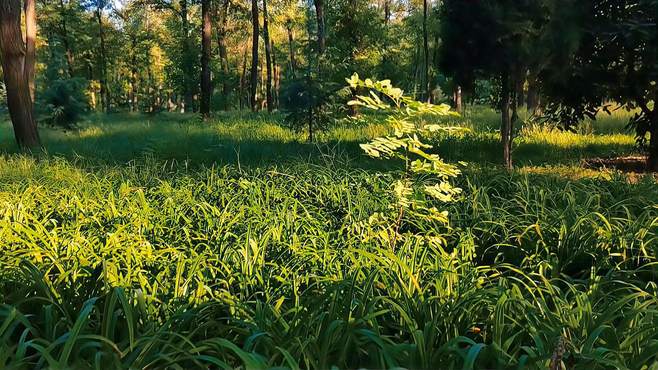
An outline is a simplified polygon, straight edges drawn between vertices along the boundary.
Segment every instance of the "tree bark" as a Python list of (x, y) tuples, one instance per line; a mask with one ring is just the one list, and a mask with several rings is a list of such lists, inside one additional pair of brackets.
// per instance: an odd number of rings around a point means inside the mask
[(204, 119), (208, 118), (210, 114), (210, 107), (212, 92), (212, 86), (210, 66), (211, 50), (211, 38), (212, 36), (210, 0), (202, 0), (202, 42), (201, 65), (201, 96), (200, 113)]
[(423, 39), (424, 59), (423, 84), (424, 84), (423, 89), (425, 89), (425, 100), (430, 101), (431, 97), (431, 90), (429, 78), (429, 49), (427, 21), (429, 8), (428, 0), (423, 0), (423, 21), (422, 25)]
[(267, 108), (268, 112), (272, 112), (273, 108), (272, 83), (273, 78), (272, 65), (272, 45), (270, 41), (269, 32), (268, 17), (267, 0), (263, 0), (263, 34), (265, 47), (266, 65), (266, 71), (267, 77), (266, 84), (266, 88)]
[(317, 30), (318, 55), (323, 55), (325, 50), (326, 44), (325, 24), (324, 7), (324, 0), (314, 0), (315, 10), (316, 8)]
[(130, 108), (133, 113), (137, 111), (137, 75), (138, 72), (137, 67), (137, 39), (135, 35), (132, 35), (131, 38), (131, 65), (131, 71), (130, 82), (131, 86), (130, 97)]
[(222, 71), (222, 89), (224, 105), (224, 110), (229, 111), (229, 95), (230, 91), (229, 78), (229, 65), (227, 48), (226, 43), (226, 36), (227, 30), (226, 30), (228, 19), (228, 13), (230, 0), (223, 0), (220, 16), (220, 23), (218, 35), (218, 46)]
[(252, 21), (252, 57), (250, 81), (250, 94), (249, 98), (252, 111), (256, 111), (258, 108), (257, 98), (258, 72), (259, 54), (258, 56), (259, 40), (259, 13), (257, 0), (252, 0), (252, 7), (251, 11)]
[(528, 81), (527, 103), (527, 108), (528, 112), (534, 116), (541, 115), (540, 104), (540, 96), (538, 83), (536, 79), (531, 77)]
[(16, 140), (20, 148), (25, 149), (36, 148), (40, 146), (40, 140), (33, 114), (33, 105), (29, 91), (29, 85), (24, 72), (25, 55), (26, 51), (21, 29), (21, 0), (1, 0), (0, 5), (0, 55), (2, 60), (3, 74), (6, 88), (7, 102)]
[(503, 148), (503, 159), (505, 167), (510, 171), (512, 168), (512, 159), (511, 155), (512, 139), (512, 123), (510, 115), (510, 107), (511, 103), (510, 90), (509, 73), (505, 72), (502, 79), (501, 100), (501, 141)]
[(26, 77), (29, 88), (30, 97), (33, 103), (35, 100), (35, 74), (36, 52), (35, 44), (37, 35), (36, 5), (34, 0), (25, 0), (24, 7), (25, 16), (26, 44), (26, 51), (24, 63), (24, 73)]

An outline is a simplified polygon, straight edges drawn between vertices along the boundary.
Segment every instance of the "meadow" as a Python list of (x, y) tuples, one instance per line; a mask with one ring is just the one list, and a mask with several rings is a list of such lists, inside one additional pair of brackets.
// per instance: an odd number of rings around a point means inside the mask
[[(629, 113), (616, 112), (573, 133), (531, 123), (518, 130), (514, 150), (516, 168), (512, 173), (502, 169), (496, 112), (478, 106), (445, 124), (469, 127), (470, 133), (434, 137), (435, 151), (451, 162), (465, 162), (455, 184), (464, 190), (458, 202), (435, 205), (448, 211), (450, 223), (408, 221), (400, 232), (406, 236), (392, 248), (384, 229), (375, 228), (377, 215), (389, 211), (394, 202), (389, 188), (399, 174), (399, 163), (367, 158), (358, 145), (389, 130), (374, 118), (340, 122), (308, 144), (304, 133), (289, 130), (278, 115), (223, 113), (206, 122), (176, 114), (91, 116), (77, 130), (42, 129), (45, 153), (29, 155), (15, 153), (9, 124), (0, 126), (0, 343), (0, 368), (24, 369), (41, 368), (227, 368), (416, 368), (546, 368), (556, 359), (568, 368), (658, 369), (658, 304), (655, 257), (658, 250), (658, 189), (652, 176), (582, 168), (582, 159), (637, 154), (633, 135), (623, 129)], [(431, 243), (417, 235), (435, 235)]]

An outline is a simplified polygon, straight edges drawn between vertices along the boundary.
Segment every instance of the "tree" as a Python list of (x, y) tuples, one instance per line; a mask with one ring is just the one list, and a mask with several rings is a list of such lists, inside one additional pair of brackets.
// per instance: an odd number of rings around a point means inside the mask
[(201, 99), (200, 112), (204, 119), (208, 117), (210, 113), (210, 104), (212, 92), (212, 87), (210, 67), (211, 49), (211, 40), (212, 34), (210, 8), (210, 0), (202, 0), (202, 42), (201, 65)]
[(250, 94), (249, 99), (252, 111), (256, 111), (258, 108), (257, 96), (258, 74), (258, 66), (259, 56), (258, 52), (259, 44), (259, 17), (258, 0), (251, 0), (252, 37), (252, 60), (250, 78)]
[(451, 76), (455, 85), (472, 91), (476, 78), (491, 79), (498, 84), (500, 93), (497, 106), (501, 113), (501, 140), (504, 164), (508, 169), (512, 169), (512, 149), (514, 120), (517, 116), (517, 86), (524, 80), (529, 65), (540, 65), (539, 61), (547, 57), (550, 51), (542, 37), (546, 32), (550, 24), (552, 7), (551, 0), (532, 1), (528, 0), (515, 1), (509, 0), (484, 0), (473, 2), (466, 2), (458, 0), (445, 0), (442, 5), (441, 14), (441, 27), (442, 41), (439, 51), (439, 67)]
[(573, 1), (566, 7), (556, 6), (554, 11), (559, 13), (553, 26), (550, 41), (555, 51), (549, 62), (550, 67), (542, 70), (541, 77), (548, 104), (548, 113), (568, 126), (576, 124), (586, 116), (594, 118), (599, 110), (608, 110), (600, 104), (605, 101), (613, 101), (629, 109), (637, 108), (638, 112), (629, 123), (635, 129), (638, 140), (648, 151), (647, 168), (658, 172), (658, 112), (655, 105), (658, 100), (658, 33), (657, 28), (658, 0), (593, 0), (585, 2)]
[(230, 92), (229, 75), (229, 62), (226, 42), (230, 0), (223, 0), (220, 6), (218, 19), (219, 23), (217, 38), (218, 48), (222, 73), (222, 90), (224, 110), (229, 110), (229, 96)]
[(26, 50), (24, 64), (24, 71), (27, 81), (29, 87), (29, 91), (32, 102), (35, 100), (35, 74), (36, 52), (37, 25), (36, 12), (36, 0), (25, 0), (24, 6), (25, 20), (25, 30)]
[(263, 37), (265, 46), (266, 64), (266, 72), (267, 76), (266, 85), (266, 90), (267, 106), (268, 112), (272, 112), (273, 108), (272, 87), (272, 44), (270, 39), (269, 30), (269, 18), (267, 6), (267, 0), (263, 0)]
[(26, 45), (23, 41), (21, 29), (21, 0), (3, 0), (0, 4), (0, 55), (2, 60), (3, 74), (6, 88), (7, 102), (16, 140), (20, 148), (26, 149), (40, 147), (40, 142), (37, 127), (33, 114), (33, 105), (30, 95), (29, 81), (25, 72), (26, 52)]
[(316, 13), (317, 27), (317, 33), (318, 55), (322, 55), (324, 53), (326, 45), (325, 20), (324, 9), (324, 0), (314, 0), (314, 4)]

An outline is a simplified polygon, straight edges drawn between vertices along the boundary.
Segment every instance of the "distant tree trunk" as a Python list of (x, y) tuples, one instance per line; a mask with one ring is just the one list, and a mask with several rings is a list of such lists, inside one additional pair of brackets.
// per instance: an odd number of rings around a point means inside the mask
[(460, 112), (462, 112), (462, 90), (461, 86), (457, 85), (455, 85), (453, 92), (453, 99), (454, 107), (455, 111)]
[[(188, 0), (180, 0), (180, 6), (181, 8), (180, 13), (183, 36), (183, 41), (182, 50), (184, 65), (185, 69), (189, 71), (192, 67), (189, 62), (191, 59), (190, 57), (191, 49), (189, 33), (188, 6)], [(194, 110), (194, 93), (186, 77), (183, 84), (183, 110), (186, 112)], [(186, 71), (185, 73), (190, 73)]]
[(218, 46), (222, 71), (222, 89), (224, 105), (224, 110), (229, 111), (229, 95), (230, 91), (229, 78), (229, 65), (227, 48), (226, 43), (226, 28), (228, 20), (228, 13), (230, 0), (224, 0), (222, 4), (221, 13), (219, 17), (220, 19), (220, 25), (218, 35)]
[(25, 0), (24, 7), (25, 16), (26, 44), (26, 51), (24, 63), (24, 73), (28, 83), (30, 97), (33, 103), (35, 100), (35, 74), (36, 52), (35, 44), (37, 35), (36, 7), (35, 0)]
[(131, 86), (130, 97), (130, 108), (132, 112), (137, 112), (137, 60), (136, 56), (137, 50), (137, 39), (135, 35), (131, 35), (131, 48), (132, 46), (131, 55), (131, 71), (130, 82)]
[(275, 47), (274, 40), (270, 41), (272, 53), (272, 64), (273, 80), (272, 85), (273, 93), (272, 91), (273, 99), (273, 107), (278, 109), (279, 93), (279, 83), (280, 78), (279, 67), (276, 60), (276, 51)]
[(324, 0), (314, 0), (315, 10), (316, 10), (317, 28), (318, 55), (323, 55), (325, 50), (326, 44), (325, 24), (324, 7)]
[(511, 155), (512, 139), (512, 121), (510, 115), (510, 107), (511, 103), (509, 73), (505, 72), (502, 77), (501, 102), (501, 141), (503, 148), (503, 159), (505, 167), (510, 171), (512, 168), (512, 159)]
[(289, 55), (290, 61), (291, 75), (293, 79), (296, 77), (296, 70), (297, 66), (296, 65), (294, 45), (294, 35), (292, 26), (292, 22), (293, 21), (289, 20), (286, 22), (286, 26), (288, 37)]
[(109, 104), (110, 106), (109, 92), (107, 86), (107, 62), (105, 48), (105, 40), (103, 27), (102, 20), (102, 9), (99, 2), (96, 12), (96, 16), (99, 28), (100, 54), (101, 61), (100, 62), (100, 80), (99, 78), (100, 85), (101, 103), (105, 112), (109, 113), (110, 109)]
[(536, 78), (532, 77), (528, 80), (527, 105), (528, 112), (535, 116), (541, 114), (540, 109), (540, 96), (538, 83)]
[(272, 65), (272, 45), (270, 41), (268, 19), (267, 0), (263, 0), (263, 34), (265, 47), (266, 61), (266, 69), (267, 77), (266, 86), (267, 108), (268, 112), (272, 112), (273, 108), (272, 83), (273, 78)]
[(60, 0), (59, 5), (59, 10), (61, 19), (60, 23), (61, 31), (61, 40), (64, 47), (65, 51), (67, 66), (69, 77), (73, 77), (74, 73), (74, 56), (69, 43), (67, 27), (64, 1)]
[(423, 21), (422, 25), (423, 39), (424, 59), (423, 82), (424, 86), (423, 87), (425, 96), (425, 100), (430, 101), (431, 95), (431, 90), (429, 78), (429, 49), (427, 21), (429, 8), (428, 0), (423, 0)]
[(212, 92), (212, 87), (210, 66), (211, 50), (212, 49), (211, 42), (212, 32), (211, 21), (211, 11), (210, 0), (202, 0), (202, 41), (201, 64), (201, 96), (200, 113), (204, 119), (208, 118), (210, 114), (210, 107)]
[(256, 111), (258, 108), (257, 103), (258, 71), (259, 57), (258, 53), (259, 43), (259, 19), (258, 4), (257, 0), (252, 0), (252, 7), (251, 11), (252, 23), (252, 57), (250, 81), (250, 94), (249, 99), (252, 111)]
[(36, 148), (40, 146), (40, 140), (33, 114), (33, 104), (30, 96), (29, 85), (24, 72), (25, 55), (26, 51), (21, 29), (21, 0), (1, 0), (0, 5), (0, 59), (2, 59), (2, 66), (7, 98), (7, 103), (17, 143), (23, 149)]
[(244, 107), (244, 93), (246, 81), (245, 82), (246, 77), (247, 61), (247, 47), (244, 47), (242, 62), (242, 67), (240, 75), (240, 84), (239, 89), (240, 87), (239, 96), (239, 102), (241, 111)]

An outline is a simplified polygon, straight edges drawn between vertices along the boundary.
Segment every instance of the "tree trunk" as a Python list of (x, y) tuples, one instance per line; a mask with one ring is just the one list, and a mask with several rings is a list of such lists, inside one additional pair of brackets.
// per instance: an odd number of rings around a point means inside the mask
[(2, 60), (3, 74), (6, 88), (7, 104), (12, 122), (17, 143), (22, 149), (36, 148), (40, 146), (40, 140), (33, 114), (33, 104), (30, 96), (29, 85), (24, 72), (25, 50), (21, 28), (21, 0), (1, 0), (0, 5), (0, 56)]
[(202, 0), (202, 42), (201, 65), (201, 96), (200, 113), (204, 119), (208, 118), (210, 114), (210, 107), (212, 91), (211, 73), (210, 69), (211, 47), (212, 28), (211, 27), (210, 0)]
[(73, 77), (74, 73), (74, 56), (72, 51), (70, 45), (68, 38), (68, 34), (66, 21), (65, 6), (63, 0), (60, 0), (59, 4), (59, 8), (61, 20), (60, 22), (62, 43), (65, 49), (66, 60), (69, 77)]
[(324, 7), (324, 0), (314, 0), (315, 10), (316, 8), (317, 30), (318, 55), (323, 55), (325, 50), (326, 44), (325, 24)]
[(462, 91), (461, 86), (457, 85), (455, 85), (453, 93), (453, 99), (454, 107), (455, 111), (460, 112), (462, 112)]
[(137, 56), (136, 58), (137, 50), (137, 41), (136, 36), (132, 35), (131, 46), (132, 47), (131, 54), (131, 71), (130, 82), (131, 86), (130, 97), (130, 108), (132, 112), (137, 112), (137, 71)]
[(510, 171), (512, 168), (512, 159), (511, 155), (512, 139), (512, 123), (510, 115), (510, 104), (511, 106), (509, 75), (507, 72), (503, 74), (502, 82), (501, 97), (501, 141), (503, 148), (503, 159), (505, 167)]
[(100, 67), (100, 80), (99, 78), (100, 85), (101, 103), (105, 112), (109, 113), (110, 109), (109, 105), (110, 105), (108, 88), (107, 87), (107, 64), (105, 48), (105, 43), (104, 32), (102, 22), (102, 10), (99, 3), (96, 12), (96, 16), (99, 28), (100, 50), (100, 56), (101, 60)]
[(222, 91), (225, 111), (229, 111), (229, 94), (230, 90), (229, 79), (229, 65), (227, 48), (226, 43), (226, 28), (228, 20), (228, 12), (230, 0), (224, 0), (221, 11), (220, 18), (220, 25), (218, 35), (218, 46), (222, 71)]
[(431, 90), (429, 78), (429, 49), (427, 21), (429, 8), (428, 0), (423, 0), (423, 21), (422, 25), (423, 39), (424, 59), (423, 82), (423, 87), (425, 96), (425, 100), (430, 101), (431, 95)]
[[(183, 65), (185, 69), (185, 73), (190, 73), (186, 71), (192, 70), (192, 66), (191, 63), (195, 63), (193, 59), (190, 55), (191, 54), (191, 50), (189, 30), (188, 9), (188, 0), (180, 0), (180, 5), (181, 9), (180, 12), (183, 35), (183, 43), (182, 47), (183, 59)], [(193, 111), (194, 101), (194, 94), (191, 87), (191, 84), (188, 80), (188, 78), (184, 78), (183, 89), (183, 111), (188, 112)]]
[(263, 34), (265, 47), (266, 65), (266, 71), (267, 77), (266, 86), (267, 108), (268, 112), (272, 112), (273, 108), (272, 85), (273, 74), (272, 71), (272, 45), (270, 41), (268, 19), (267, 0), (263, 0)]
[(36, 5), (34, 0), (25, 0), (24, 7), (25, 15), (26, 51), (24, 63), (24, 73), (26, 77), (29, 88), (29, 92), (32, 103), (35, 101), (35, 74), (36, 52), (35, 44), (37, 35)]
[(527, 108), (528, 112), (534, 116), (541, 115), (540, 108), (540, 96), (538, 83), (536, 78), (529, 78), (528, 82), (527, 103)]
[(257, 0), (252, 0), (252, 7), (251, 11), (252, 21), (252, 58), (250, 80), (250, 93), (249, 100), (251, 108), (254, 112), (258, 109), (257, 102), (258, 69), (259, 57), (258, 53), (259, 43), (259, 16)]
[(294, 46), (294, 35), (292, 27), (292, 21), (288, 20), (286, 23), (286, 27), (288, 36), (289, 56), (290, 60), (291, 76), (294, 79), (296, 76), (296, 64)]
[(273, 92), (272, 90), (273, 100), (273, 107), (278, 109), (279, 103), (279, 89), (280, 69), (277, 63), (276, 58), (276, 52), (275, 45), (273, 40), (269, 43), (271, 44), (272, 56), (272, 67), (273, 77), (272, 86)]

